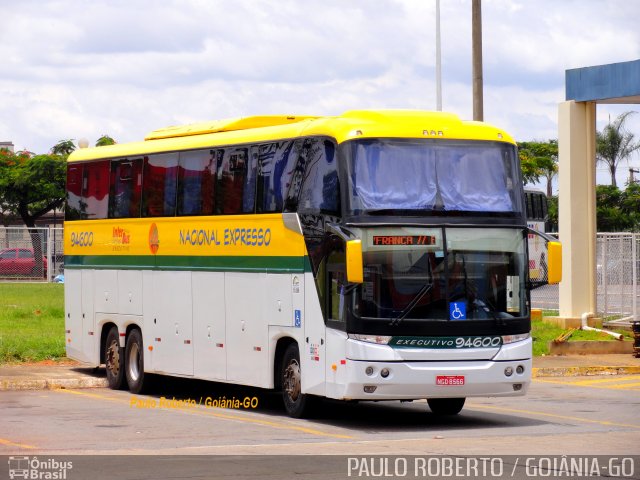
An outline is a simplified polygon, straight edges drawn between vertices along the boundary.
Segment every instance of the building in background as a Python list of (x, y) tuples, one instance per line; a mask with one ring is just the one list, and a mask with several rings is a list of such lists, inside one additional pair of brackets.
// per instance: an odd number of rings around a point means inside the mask
[(14, 144), (10, 141), (0, 141), (0, 149), (7, 149), (12, 152), (14, 152)]

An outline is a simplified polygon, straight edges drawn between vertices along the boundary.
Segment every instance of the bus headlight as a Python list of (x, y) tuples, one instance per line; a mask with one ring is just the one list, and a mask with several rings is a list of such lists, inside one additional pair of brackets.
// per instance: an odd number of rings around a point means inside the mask
[(352, 334), (348, 334), (349, 339), (372, 343), (384, 345), (388, 344), (392, 337), (390, 336), (370, 335)]
[(517, 342), (525, 340), (529, 338), (530, 337), (530, 333), (523, 333), (525, 334), (505, 335), (502, 336), (502, 340), (503, 344), (508, 344)]

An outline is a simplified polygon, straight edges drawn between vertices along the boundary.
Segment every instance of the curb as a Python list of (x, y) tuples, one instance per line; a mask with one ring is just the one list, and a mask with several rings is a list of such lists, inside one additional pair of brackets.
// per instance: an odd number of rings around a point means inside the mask
[(640, 374), (640, 366), (584, 366), (580, 367), (537, 367), (532, 368), (532, 378), (547, 377), (578, 376), (612, 375), (621, 375)]
[(60, 379), (39, 379), (18, 377), (13, 379), (0, 379), (0, 391), (44, 390), (98, 388), (107, 387), (108, 383), (106, 378), (96, 378), (92, 377), (82, 378)]

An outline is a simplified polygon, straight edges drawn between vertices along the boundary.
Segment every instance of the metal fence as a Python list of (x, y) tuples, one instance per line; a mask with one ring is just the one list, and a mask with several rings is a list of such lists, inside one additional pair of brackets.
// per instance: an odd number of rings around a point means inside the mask
[(640, 233), (603, 233), (598, 235), (596, 269), (597, 295), (598, 313), (605, 317), (621, 317), (620, 321), (638, 319), (640, 272)]
[(7, 280), (53, 281), (57, 275), (64, 271), (63, 232), (62, 227), (38, 228), (29, 229), (25, 227), (0, 227), (0, 279)]
[[(639, 319), (640, 309), (640, 233), (598, 233), (596, 244), (596, 275), (597, 297), (597, 312), (602, 318), (611, 317), (617, 318), (622, 322)], [(548, 285), (532, 291), (532, 307), (547, 310), (558, 310), (559, 298), (557, 285)]]

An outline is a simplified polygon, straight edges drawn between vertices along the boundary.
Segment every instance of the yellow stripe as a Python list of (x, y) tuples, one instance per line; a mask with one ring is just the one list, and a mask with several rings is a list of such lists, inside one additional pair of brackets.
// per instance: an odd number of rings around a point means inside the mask
[(578, 385), (582, 385), (586, 386), (591, 385), (595, 385), (607, 383), (614, 383), (622, 381), (633, 380), (637, 380), (639, 376), (635, 375), (629, 376), (617, 376), (610, 378), (603, 378), (605, 379), (599, 378), (596, 379), (580, 380), (572, 383)]
[[(306, 251), (303, 236), (286, 228), (281, 214), (265, 214), (261, 215), (149, 218), (135, 219), (112, 219), (65, 222), (64, 240), (65, 255), (125, 255), (216, 256), (271, 256), (302, 257)], [(154, 224), (157, 234), (154, 238)], [(157, 249), (152, 248), (157, 243)]]
[(13, 442), (9, 440), (1, 438), (0, 439), (0, 444), (4, 445), (9, 446), (17, 447), (25, 449), (35, 449), (36, 447), (31, 445)]
[(633, 388), (631, 387), (640, 387), (640, 382), (637, 382), (633, 383), (629, 383), (617, 385), (611, 385), (606, 388), (615, 389), (626, 389), (635, 391), (639, 391), (639, 389)]
[(603, 420), (595, 420), (586, 418), (553, 414), (545, 412), (534, 411), (519, 409), (472, 404), (470, 407), (480, 409), (523, 414), (555, 418), (565, 420), (570, 420), (588, 423), (598, 424), (608, 426), (614, 426), (632, 428), (640, 429), (640, 425), (634, 424), (624, 424), (615, 422), (611, 422)]
[[(204, 410), (197, 408), (196, 409), (184, 410), (182, 409), (176, 410), (182, 413), (211, 416), (225, 420), (238, 421), (244, 423), (249, 423), (277, 429), (287, 430), (300, 432), (318, 436), (343, 439), (349, 439), (353, 438), (352, 436), (330, 433), (318, 430), (285, 423), (278, 423), (259, 419), (249, 418), (239, 415), (235, 415), (223, 413), (217, 413), (206, 409)], [(56, 392), (64, 393), (93, 398), (129, 405), (131, 403), (123, 399), (66, 389), (57, 389)], [(166, 409), (166, 411), (175, 411)]]
[(534, 382), (573, 386), (603, 389), (621, 389), (636, 390), (630, 387), (640, 386), (640, 383), (623, 383), (619, 385), (611, 385), (611, 383), (618, 382), (622, 382), (637, 378), (637, 375), (629, 376), (617, 378), (575, 381), (549, 380), (535, 379)]

